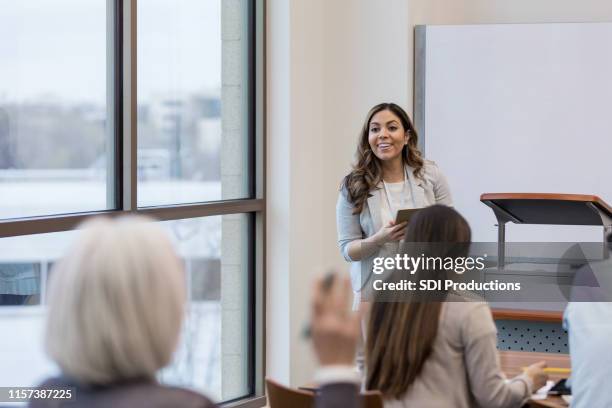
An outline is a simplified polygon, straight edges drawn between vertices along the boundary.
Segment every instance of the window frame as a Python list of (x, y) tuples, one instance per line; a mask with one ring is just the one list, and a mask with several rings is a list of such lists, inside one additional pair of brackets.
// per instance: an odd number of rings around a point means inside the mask
[(266, 150), (265, 131), (265, 83), (265, 0), (244, 0), (247, 5), (247, 89), (248, 95), (246, 139), (249, 152), (248, 181), (249, 198), (138, 208), (137, 202), (137, 0), (107, 0), (107, 60), (107, 88), (112, 95), (108, 97), (107, 110), (109, 123), (113, 123), (113, 131), (106, 135), (114, 142), (108, 160), (107, 179), (107, 204), (112, 210), (6, 219), (0, 220), (0, 238), (76, 230), (78, 225), (90, 218), (97, 216), (117, 217), (132, 214), (144, 215), (162, 221), (245, 213), (249, 219), (249, 244), (247, 261), (249, 298), (247, 302), (248, 325), (247, 330), (247, 378), (248, 394), (238, 399), (222, 402), (223, 407), (261, 407), (266, 405), (264, 380), (265, 370), (265, 287), (266, 217), (265, 154)]

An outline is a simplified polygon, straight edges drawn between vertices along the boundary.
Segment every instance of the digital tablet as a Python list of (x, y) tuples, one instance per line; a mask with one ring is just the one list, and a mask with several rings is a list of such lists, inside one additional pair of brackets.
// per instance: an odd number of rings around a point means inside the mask
[(548, 392), (549, 395), (571, 395), (571, 389), (567, 386), (566, 381), (566, 379), (560, 379)]
[(403, 222), (410, 222), (410, 221), (414, 214), (420, 210), (420, 208), (417, 208), (413, 209), (408, 209), (398, 210), (396, 217), (395, 222), (396, 225)]

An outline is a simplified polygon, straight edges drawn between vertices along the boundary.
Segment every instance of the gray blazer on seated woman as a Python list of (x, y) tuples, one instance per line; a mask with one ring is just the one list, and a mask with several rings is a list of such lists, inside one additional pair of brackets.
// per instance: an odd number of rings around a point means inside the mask
[[(406, 223), (395, 225), (394, 221), (397, 211), (401, 209), (420, 208), (436, 204), (451, 206), (452, 202), (449, 186), (444, 175), (433, 161), (423, 159), (417, 146), (418, 137), (410, 118), (402, 108), (392, 103), (382, 103), (372, 108), (368, 114), (361, 131), (356, 156), (356, 163), (351, 171), (343, 180), (336, 208), (337, 218), (338, 243), (343, 256), (351, 265), (351, 277), (353, 289), (360, 292), (362, 284), (361, 280), (360, 259), (371, 255), (383, 244), (399, 241), (405, 234)], [(363, 246), (367, 253), (362, 253), (362, 244), (371, 244)]]

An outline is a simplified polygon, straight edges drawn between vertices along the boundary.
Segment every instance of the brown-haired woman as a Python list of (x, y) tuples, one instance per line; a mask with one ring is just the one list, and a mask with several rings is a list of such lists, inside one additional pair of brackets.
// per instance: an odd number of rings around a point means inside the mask
[[(521, 375), (507, 382), (501, 370), (496, 345), (496, 328), (489, 308), (485, 302), (465, 301), (456, 294), (443, 294), (444, 302), (410, 301), (398, 302), (374, 302), (371, 306), (366, 338), (366, 388), (381, 390), (385, 399), (385, 407), (454, 408), (481, 406), (485, 407), (520, 407), (533, 392), (545, 384), (546, 376), (542, 370), (545, 366), (543, 362), (532, 365)], [(406, 237), (406, 242), (466, 243), (454, 247), (453, 256), (467, 256), (471, 234), (469, 226), (463, 217), (453, 209), (445, 206), (433, 206), (418, 212), (410, 222)], [(417, 271), (417, 279), (442, 279), (444, 271)]]
[(381, 103), (370, 110), (361, 129), (355, 163), (352, 170), (343, 180), (337, 206), (338, 243), (342, 254), (347, 261), (351, 262), (351, 274), (354, 290), (360, 290), (360, 260), (370, 255), (385, 243), (399, 241), (405, 233), (405, 224), (395, 225), (396, 214), (399, 209), (420, 208), (436, 204), (452, 205), (449, 188), (445, 178), (434, 162), (423, 159), (417, 145), (418, 137), (410, 118), (402, 108), (393, 103)]

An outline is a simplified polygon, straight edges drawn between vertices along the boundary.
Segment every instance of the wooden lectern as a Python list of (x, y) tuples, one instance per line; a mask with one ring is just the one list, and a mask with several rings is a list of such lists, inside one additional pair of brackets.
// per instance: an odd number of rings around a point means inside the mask
[(486, 193), (481, 195), (480, 200), (492, 209), (498, 222), (498, 269), (504, 269), (505, 263), (505, 223), (510, 222), (518, 224), (539, 224), (603, 226), (603, 238), (605, 243), (607, 235), (612, 231), (612, 207), (597, 196), (593, 195), (565, 194), (539, 193)]

